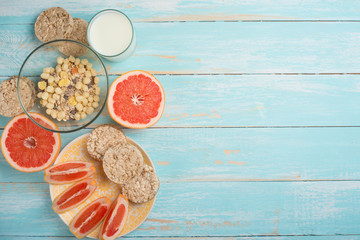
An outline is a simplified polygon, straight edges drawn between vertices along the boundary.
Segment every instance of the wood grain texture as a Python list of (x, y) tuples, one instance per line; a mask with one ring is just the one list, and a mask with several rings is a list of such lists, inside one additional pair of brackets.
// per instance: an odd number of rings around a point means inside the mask
[[(117, 8), (128, 14), (134, 22), (138, 41), (134, 56), (122, 63), (106, 63), (112, 80), (118, 75), (129, 70), (142, 69), (155, 73), (166, 91), (166, 108), (162, 118), (154, 128), (143, 130), (125, 130), (126, 134), (140, 144), (148, 153), (154, 162), (161, 181), (160, 191), (154, 208), (146, 222), (137, 230), (124, 238), (145, 240), (168, 239), (213, 240), (217, 239), (234, 240), (253, 239), (266, 240), (321, 240), (360, 239), (359, 221), (360, 178), (358, 157), (360, 153), (359, 125), (359, 39), (360, 1), (308, 0), (259, 0), (255, 1), (215, 0), (159, 0), (155, 2), (148, 0), (111, 0), (107, 1), (89, 0), (85, 6), (75, 1), (62, 1), (59, 5), (65, 8), (75, 17), (80, 17), (88, 21), (95, 12), (107, 8)], [(43, 172), (27, 174), (12, 170), (1, 154), (0, 161), (0, 239), (13, 240), (54, 239), (75, 239), (51, 208), (48, 186), (43, 180)], [(55, 1), (35, 0), (30, 4), (24, 0), (8, 2), (0, 0), (0, 80), (17, 73), (25, 57), (40, 43), (34, 36), (33, 24), (40, 12), (59, 3)], [(88, 133), (92, 129), (86, 129), (75, 133), (62, 135), (63, 146), (81, 134)], [(91, 127), (112, 121), (105, 110)], [(0, 128), (4, 126), (9, 118), (0, 118)]]
[[(318, 235), (334, 235), (340, 232), (344, 234), (360, 234), (360, 230), (355, 223), (360, 221), (360, 211), (357, 207), (360, 203), (360, 182), (320, 182), (315, 183), (297, 182), (293, 183), (261, 182), (185, 183), (162, 183), (153, 209), (148, 219), (136, 230), (127, 236), (137, 237), (148, 236), (177, 236), (181, 237), (194, 236), (210, 236), (289, 235), (309, 234)], [(72, 236), (67, 227), (52, 210), (48, 184), (18, 183), (2, 183), (0, 187), (1, 199), (0, 210), (2, 222), (0, 226), (0, 232), (5, 235), (47, 236)], [(40, 232), (38, 226), (42, 226)]]
[[(215, 237), (141, 237), (141, 240), (344, 240), (342, 239), (349, 240), (358, 240), (360, 237), (359, 235), (344, 235), (338, 236), (334, 235), (320, 236), (303, 236), (305, 235), (299, 236), (292, 235), (288, 236), (282, 236), (276, 235), (278, 236), (247, 236), (227, 237), (223, 237), (219, 236)], [(76, 237), (62, 236), (51, 237), (47, 236), (38, 236), (34, 237), (28, 236), (1, 236), (0, 234), (0, 239), (13, 240), (35, 240), (39, 239), (56, 240), (76, 240)], [(125, 236), (120, 239), (139, 239), (139, 237), (133, 236)]]
[[(272, 75), (259, 76), (255, 75), (242, 75), (238, 76), (222, 75), (212, 75), (208, 76), (196, 75), (155, 75), (164, 87), (166, 98), (165, 110), (160, 121), (152, 127), (224, 127), (291, 126), (359, 126), (360, 112), (360, 94), (360, 76), (354, 75), (317, 76), (299, 75), (290, 76)], [(90, 127), (94, 127), (106, 123), (114, 123), (105, 108), (102, 114)], [(4, 127), (11, 118), (0, 117), (0, 127)], [(117, 76), (110, 76), (110, 82), (114, 80)], [(4, 80), (8, 77), (0, 77), (0, 81)]]
[[(360, 76), (348, 75), (338, 76), (308, 76), (304, 75), (290, 76), (277, 76), (273, 75), (259, 76), (252, 75), (230, 76), (213, 75), (209, 76), (183, 75), (185, 76), (158, 75), (157, 77), (163, 86), (166, 94), (166, 103), (165, 110), (160, 121), (153, 127), (203, 127), (290, 126), (360, 126), (360, 105), (359, 84)], [(92, 126), (111, 121), (106, 110), (103, 114)], [(112, 75), (111, 80), (116, 78)]]
[[(140, 69), (162, 74), (189, 74), (258, 73), (262, 74), (273, 73), (359, 73), (358, 67), (360, 63), (360, 53), (358, 44), (360, 36), (357, 22), (334, 22), (330, 23), (316, 22), (230, 22), (175, 22), (171, 23), (135, 23), (135, 27), (138, 41), (134, 55), (122, 63), (112, 63), (105, 61), (110, 74), (116, 74), (135, 69)], [(22, 63), (26, 57), (40, 42), (34, 38), (33, 25), (3, 25), (0, 29), (0, 74), (4, 76), (17, 74)]]
[(55, 1), (37, 0), (30, 5), (26, 0), (18, 0), (9, 4), (5, 1), (0, 2), (0, 23), (13, 24), (25, 23), (30, 24), (35, 22), (37, 16), (44, 10), (50, 7), (56, 6), (60, 6), (68, 10), (73, 17), (79, 17), (88, 21), (95, 13), (103, 9), (112, 8), (118, 9), (123, 11), (127, 14), (135, 21), (210, 21), (277, 20), (359, 20), (360, 4), (358, 1), (339, 1), (325, 0), (321, 1), (311, 0), (294, 0), (290, 1), (280, 0), (269, 0), (245, 1), (227, 0), (223, 1), (217, 0), (203, 0), (199, 1), (185, 0), (157, 0), (156, 2), (148, 0), (113, 0), (103, 1), (89, 0), (86, 7), (73, 1), (65, 1), (59, 2)]
[[(360, 163), (358, 159), (360, 152), (360, 128), (287, 128), (265, 129), (199, 128), (171, 128), (167, 129), (125, 130), (126, 135), (138, 142), (147, 152), (154, 163), (161, 181), (172, 183), (182, 182), (186, 183), (193, 182), (214, 182), (219, 183), (229, 181), (295, 181), (318, 180), (360, 180)], [(43, 172), (27, 174), (13, 170), (1, 155), (0, 162), (0, 182), (43, 182)], [(62, 135), (62, 142), (63, 146), (78, 136), (91, 131), (87, 129), (75, 133)]]

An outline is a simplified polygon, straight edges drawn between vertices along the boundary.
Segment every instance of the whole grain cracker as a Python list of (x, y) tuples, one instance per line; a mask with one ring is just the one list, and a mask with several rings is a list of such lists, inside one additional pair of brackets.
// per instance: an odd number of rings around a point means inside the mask
[[(0, 115), (8, 117), (13, 117), (23, 112), (23, 110), (21, 107), (17, 92), (17, 83), (18, 77), (14, 76), (0, 83)], [(20, 96), (24, 107), (27, 111), (31, 110), (35, 103), (36, 99), (36, 94), (35, 85), (32, 81), (25, 77), (20, 77)]]
[(102, 161), (103, 158), (105, 154), (108, 149), (115, 146), (119, 144), (126, 143), (126, 137), (122, 130), (117, 127), (114, 125), (109, 124), (105, 124), (98, 127), (93, 130), (90, 134), (88, 138), (87, 145), (87, 149), (90, 156), (97, 160)]
[(128, 143), (122, 143), (124, 144), (119, 144), (107, 150), (103, 158), (103, 168), (106, 175), (109, 179), (115, 183), (119, 184), (123, 184), (127, 183), (131, 179), (141, 174), (145, 164), (144, 163), (143, 157), (140, 151), (137, 147), (132, 144)]
[[(88, 46), (89, 46), (87, 39), (87, 30), (88, 22), (82, 19), (78, 18), (74, 18), (73, 21), (74, 23), (72, 32), (70, 36), (65, 39), (69, 39), (77, 41), (78, 41)], [(87, 52), (87, 48), (75, 43), (69, 42), (65, 42), (67, 43), (60, 43), (62, 44), (58, 47), (59, 51), (68, 56), (72, 55), (73, 56), (77, 57), (82, 55), (86, 53)]]
[(148, 201), (154, 198), (159, 189), (160, 182), (153, 168), (147, 165), (145, 165), (143, 170), (140, 175), (138, 175), (131, 179), (123, 185), (122, 190), (122, 194), (127, 197), (129, 201), (136, 203), (143, 203)]
[(64, 9), (60, 7), (52, 7), (42, 12), (38, 17), (35, 24), (35, 33), (38, 39), (43, 42), (47, 42), (53, 40), (60, 39), (69, 38), (72, 32), (74, 22), (70, 14)]

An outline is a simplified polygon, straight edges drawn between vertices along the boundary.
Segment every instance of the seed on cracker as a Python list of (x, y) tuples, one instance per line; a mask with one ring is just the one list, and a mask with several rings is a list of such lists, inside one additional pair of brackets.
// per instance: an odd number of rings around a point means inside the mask
[(88, 138), (87, 144), (87, 148), (89, 155), (97, 160), (102, 161), (106, 151), (110, 148), (122, 143), (126, 143), (126, 137), (124, 133), (117, 127), (113, 125), (107, 124), (98, 127), (93, 130), (90, 134)]
[(141, 174), (134, 177), (124, 184), (122, 188), (122, 194), (127, 197), (129, 201), (136, 203), (143, 203), (153, 199), (158, 191), (160, 184), (160, 182), (153, 168), (147, 165), (146, 164)]
[[(71, 35), (65, 39), (69, 39), (77, 41), (82, 43), (88, 46), (89, 45), (87, 39), (87, 30), (88, 22), (82, 19), (78, 18), (73, 19), (74, 23), (73, 28)], [(80, 44), (78, 44), (70, 42), (65, 42), (67, 43), (60, 43), (62, 44), (58, 47), (59, 51), (68, 56), (73, 56), (77, 57), (82, 55), (86, 53), (87, 49), (86, 47), (80, 46)]]
[(137, 147), (132, 144), (128, 143), (122, 143), (124, 144), (119, 144), (107, 150), (103, 158), (103, 168), (106, 175), (113, 182), (121, 185), (125, 184), (133, 178), (141, 174), (145, 164), (144, 163), (143, 157), (140, 151)]
[(60, 7), (53, 7), (46, 10), (39, 15), (35, 24), (35, 33), (38, 39), (43, 42), (47, 42), (53, 40), (60, 39), (69, 38), (72, 32), (74, 23), (72, 18), (70, 14), (64, 9)]
[[(17, 91), (17, 83), (18, 77), (14, 76), (9, 79), (1, 82), (0, 87), (0, 115), (8, 117), (13, 117), (23, 112), (22, 108), (19, 101)], [(32, 109), (35, 103), (36, 99), (36, 94), (35, 85), (32, 81), (25, 77), (20, 77), (20, 85), (19, 87), (21, 100), (24, 108), (28, 111)]]

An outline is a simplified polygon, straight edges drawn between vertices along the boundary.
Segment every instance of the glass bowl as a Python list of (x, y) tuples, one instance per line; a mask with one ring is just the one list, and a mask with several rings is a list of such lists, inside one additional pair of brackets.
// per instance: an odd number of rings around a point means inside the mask
[[(21, 106), (28, 117), (37, 125), (45, 129), (53, 132), (64, 133), (73, 132), (84, 128), (93, 122), (101, 113), (106, 103), (108, 92), (109, 83), (107, 71), (105, 66), (99, 55), (89, 47), (77, 41), (61, 39), (47, 42), (34, 49), (28, 56), (23, 63), (18, 74), (17, 87), (18, 85), (17, 91)], [(75, 120), (73, 116), (69, 120), (65, 121), (54, 118), (46, 112), (47, 107), (42, 106), (41, 99), (37, 96), (35, 101), (35, 105), (30, 109), (23, 105), (27, 105), (23, 102), (26, 99), (25, 94), (21, 92), (23, 88), (19, 88), (21, 77), (26, 77), (35, 84), (36, 95), (41, 91), (38, 87), (38, 81), (44, 81), (40, 76), (45, 68), (51, 67), (55, 69), (58, 64), (56, 59), (59, 57), (67, 58), (70, 56), (63, 53), (74, 55), (75, 58), (86, 59), (92, 64), (92, 68), (96, 69), (96, 75), (100, 80), (97, 86), (100, 87), (100, 92), (98, 105), (91, 114), (88, 114), (85, 119)], [(78, 91), (73, 87), (68, 87), (73, 84), (71, 82), (68, 86), (61, 88), (64, 92), (60, 95), (60, 99), (64, 98), (61, 104), (68, 101), (68, 104), (65, 113), (71, 109), (69, 99), (71, 92), (66, 91), (73, 89), (72, 92), (78, 92), (80, 95), (84, 93)], [(53, 129), (38, 118), (34, 118), (28, 113), (33, 112), (39, 113), (51, 120), (56, 125), (58, 129)], [(73, 75), (69, 74), (68, 78), (75, 83), (76, 73)], [(89, 77), (92, 79), (90, 85), (86, 85), (90, 88), (95, 84), (93, 76)], [(57, 106), (61, 102), (56, 102), (53, 109), (58, 111)], [(82, 102), (84, 107), (89, 106)], [(58, 108), (64, 108), (66, 104)], [(63, 93), (66, 92), (67, 96), (66, 97)], [(46, 81), (47, 85), (51, 83)]]

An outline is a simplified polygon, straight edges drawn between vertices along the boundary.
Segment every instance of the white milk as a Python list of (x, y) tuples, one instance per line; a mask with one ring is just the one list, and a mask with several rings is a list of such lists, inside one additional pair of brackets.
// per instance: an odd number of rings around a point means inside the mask
[(124, 59), (131, 55), (135, 48), (136, 43), (135, 36), (132, 25), (129, 19), (122, 13), (116, 10), (109, 9), (111, 10), (105, 10), (96, 14), (90, 22), (87, 32), (88, 41), (91, 47), (98, 53), (103, 57), (109, 60), (114, 61), (119, 61)]

